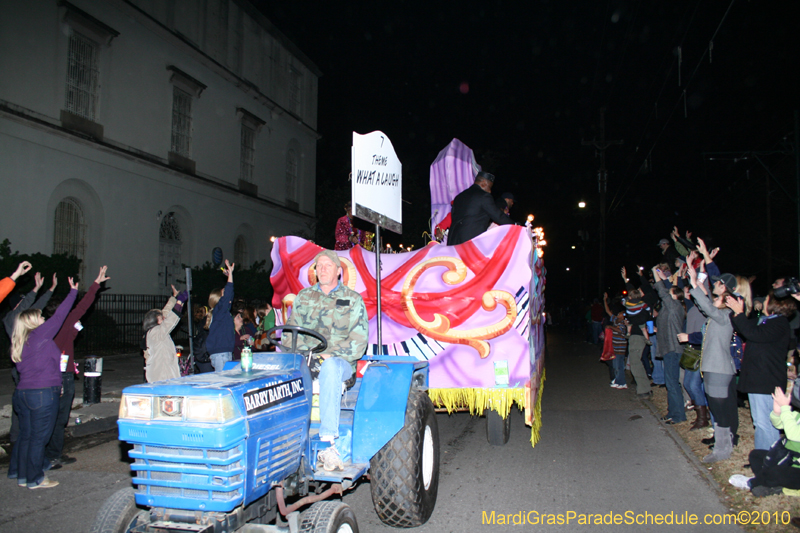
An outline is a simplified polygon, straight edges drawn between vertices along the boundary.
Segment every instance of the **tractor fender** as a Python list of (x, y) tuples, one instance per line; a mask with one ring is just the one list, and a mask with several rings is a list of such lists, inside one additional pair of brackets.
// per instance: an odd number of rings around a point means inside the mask
[(373, 456), (403, 428), (405, 421), (406, 408), (417, 361), (405, 363), (380, 361), (370, 364), (363, 376), (354, 414), (352, 453), (353, 463), (368, 463)]

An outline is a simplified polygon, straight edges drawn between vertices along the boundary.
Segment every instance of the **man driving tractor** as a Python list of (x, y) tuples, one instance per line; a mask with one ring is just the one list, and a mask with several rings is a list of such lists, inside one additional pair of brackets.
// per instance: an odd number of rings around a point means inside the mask
[[(340, 408), (343, 384), (352, 377), (356, 367), (356, 362), (365, 353), (368, 339), (368, 317), (362, 297), (341, 282), (342, 269), (338, 254), (329, 250), (324, 250), (315, 257), (315, 266), (318, 283), (300, 291), (294, 301), (292, 313), (286, 325), (301, 326), (318, 332), (329, 342), (325, 352), (315, 357), (315, 361), (310, 365), (313, 377), (318, 373), (320, 422), (319, 439), (332, 444), (318, 454), (318, 463), (327, 471), (344, 469), (340, 452), (341, 442), (338, 448)], [(291, 344), (291, 333), (287, 331), (283, 336), (283, 345), (288, 348)], [(302, 333), (298, 343), (298, 349), (305, 350), (315, 347), (304, 344)]]

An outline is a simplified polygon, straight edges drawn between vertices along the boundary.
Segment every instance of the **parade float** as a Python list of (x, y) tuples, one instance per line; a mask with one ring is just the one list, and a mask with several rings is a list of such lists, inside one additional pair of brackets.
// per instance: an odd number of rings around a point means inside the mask
[[(487, 417), (487, 436), (492, 444), (505, 444), (509, 434), (509, 412), (515, 406), (524, 411), (526, 424), (531, 427), (531, 444), (537, 444), (541, 424), (540, 403), (544, 373), (544, 306), (545, 272), (542, 247), (545, 243), (541, 229), (524, 226), (501, 226), (492, 228), (470, 241), (452, 247), (433, 241), (422, 248), (403, 253), (381, 254), (380, 291), (376, 281), (375, 254), (358, 245), (347, 251), (336, 251), (342, 262), (342, 283), (362, 295), (369, 315), (370, 340), (365, 359), (378, 354), (410, 357), (429, 362), (429, 394), (435, 405), (448, 411), (463, 410)], [(294, 298), (300, 290), (316, 283), (312, 262), (322, 247), (299, 237), (281, 237), (273, 245), (271, 282), (274, 289), (273, 303), (278, 321), (284, 324), (290, 314)], [(432, 220), (439, 221), (448, 213), (451, 199), (471, 184), (479, 168), (467, 147), (455, 139), (438, 156), (431, 169)], [(379, 308), (381, 313), (380, 344), (377, 325)]]

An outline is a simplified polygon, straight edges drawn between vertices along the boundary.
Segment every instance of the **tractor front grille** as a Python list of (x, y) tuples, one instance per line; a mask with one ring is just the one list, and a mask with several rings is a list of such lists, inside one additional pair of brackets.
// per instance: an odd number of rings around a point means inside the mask
[[(162, 497), (183, 501), (192, 500), (223, 502), (237, 502), (242, 500), (245, 474), (244, 442), (227, 450), (210, 450), (199, 448), (189, 448), (135, 444), (129, 455), (134, 461), (132, 468), (136, 475), (133, 480), (139, 495), (157, 498)], [(155, 505), (164, 505), (169, 503), (153, 501)]]
[(302, 454), (303, 436), (305, 429), (301, 424), (293, 429), (287, 431), (285, 427), (283, 432), (262, 437), (258, 442), (258, 462), (255, 483), (258, 485), (282, 478), (296, 469), (298, 460)]

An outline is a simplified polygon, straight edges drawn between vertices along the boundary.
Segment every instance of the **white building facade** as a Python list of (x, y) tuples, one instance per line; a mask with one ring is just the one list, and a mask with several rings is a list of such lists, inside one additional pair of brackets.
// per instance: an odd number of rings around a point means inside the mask
[(220, 247), (225, 258), (246, 265), (269, 258), (272, 236), (308, 232), (314, 220), (316, 162), (318, 69), (256, 9), (245, 0), (0, 0), (0, 184), (0, 239), (10, 238), (12, 249), (25, 253), (71, 253), (82, 259), (84, 284), (90, 283), (101, 265), (108, 264), (112, 293), (163, 294), (181, 273), (181, 264), (196, 266), (212, 259), (212, 249)]

